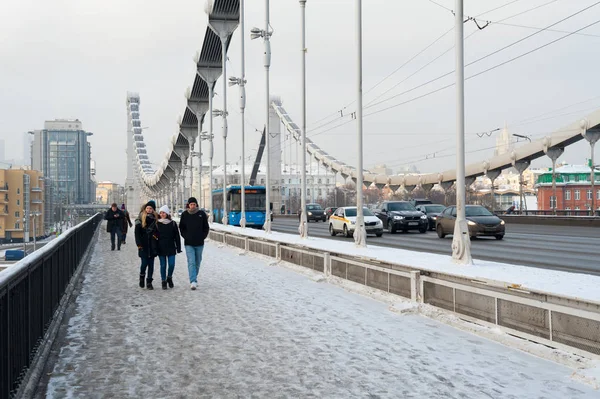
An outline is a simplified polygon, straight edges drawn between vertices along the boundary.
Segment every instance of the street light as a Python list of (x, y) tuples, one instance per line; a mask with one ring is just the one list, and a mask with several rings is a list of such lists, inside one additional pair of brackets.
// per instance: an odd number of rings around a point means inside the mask
[(306, 27), (305, 16), (306, 12), (305, 8), (306, 4), (306, 0), (300, 0), (302, 33), (301, 41), (302, 63), (302, 131), (301, 135), (302, 155), (302, 164), (301, 193), (301, 218), (299, 227), (299, 231), (301, 238), (308, 238), (308, 224), (306, 208), (306, 42), (305, 33)]
[(530, 142), (531, 142), (531, 138), (529, 136), (517, 134), (511, 134), (515, 137), (525, 139), (529, 141)]
[(357, 0), (357, 53), (357, 87), (358, 91), (357, 100), (357, 126), (358, 148), (358, 162), (356, 170), (357, 210), (356, 222), (354, 236), (356, 246), (362, 248), (366, 247), (366, 233), (364, 221), (363, 202), (363, 99), (362, 76), (362, 0)]
[(229, 86), (239, 85), (240, 89), (240, 102), (241, 124), (241, 144), (242, 148), (241, 163), (241, 177), (240, 181), (241, 189), (241, 205), (240, 226), (245, 229), (246, 225), (245, 200), (245, 106), (246, 102), (245, 85), (246, 82), (245, 77), (245, 67), (244, 36), (244, 1), (241, 0), (240, 5), (241, 37), (242, 42), (241, 46), (242, 50), (241, 60), (242, 66), (242, 78), (230, 77), (229, 80)]
[(269, 0), (265, 0), (265, 29), (263, 30), (255, 27), (251, 29), (251, 39), (263, 38), (265, 47), (264, 52), (264, 62), (266, 82), (266, 110), (265, 135), (266, 139), (265, 144), (267, 150), (266, 163), (266, 205), (265, 222), (263, 228), (267, 233), (271, 233), (271, 220), (270, 197), (271, 184), (270, 175), (270, 133), (269, 118), (270, 100), (269, 77), (269, 71), (271, 60), (271, 55), (270, 38), (272, 34), (270, 30), (269, 12), (270, 8), (269, 4)]
[(464, 30), (463, 7), (463, 0), (456, 0), (455, 13), (455, 27), (456, 69), (457, 103), (457, 130), (456, 134), (457, 144), (456, 187), (456, 205), (457, 215), (455, 223), (452, 246), (452, 256), (455, 262), (459, 264), (472, 264), (470, 247), (471, 245), (466, 215), (465, 200), (466, 202), (465, 171), (465, 151), (464, 128)]
[[(226, 191), (227, 183), (227, 164), (226, 149), (227, 115), (228, 115), (227, 111), (216, 109), (212, 111), (214, 116), (221, 116), (223, 119), (224, 128), (223, 126), (224, 151), (223, 178), (223, 206), (222, 225), (228, 225), (227, 202), (227, 195)], [(212, 208), (210, 212), (213, 212)]]

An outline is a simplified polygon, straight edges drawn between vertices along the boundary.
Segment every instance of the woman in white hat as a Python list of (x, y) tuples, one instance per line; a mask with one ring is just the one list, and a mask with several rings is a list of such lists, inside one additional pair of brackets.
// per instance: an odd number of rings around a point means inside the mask
[[(181, 253), (181, 243), (179, 231), (177, 224), (171, 219), (169, 207), (164, 204), (159, 210), (159, 219), (157, 225), (159, 235), (158, 246), (158, 256), (160, 264), (160, 271), (162, 283), (162, 289), (167, 290), (167, 284), (170, 288), (174, 287), (172, 277), (175, 265), (175, 259), (176, 253)], [(167, 269), (167, 262), (168, 264), (168, 272)]]

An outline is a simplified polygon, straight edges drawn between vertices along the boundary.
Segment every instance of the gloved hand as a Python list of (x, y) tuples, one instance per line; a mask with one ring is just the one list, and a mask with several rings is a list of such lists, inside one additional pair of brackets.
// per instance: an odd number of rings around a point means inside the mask
[(142, 246), (138, 246), (138, 255), (140, 258), (143, 257), (143, 248)]

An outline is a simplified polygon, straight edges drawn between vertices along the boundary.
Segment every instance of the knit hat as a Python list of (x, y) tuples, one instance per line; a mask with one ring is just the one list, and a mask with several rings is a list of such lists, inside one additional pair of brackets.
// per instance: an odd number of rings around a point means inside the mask
[(159, 210), (159, 214), (161, 212), (167, 213), (165, 214), (170, 215), (170, 211), (167, 205), (163, 205)]
[(193, 203), (195, 203), (198, 207), (198, 202), (195, 197), (190, 197), (188, 200), (188, 204)]
[(155, 210), (156, 210), (156, 204), (154, 200), (151, 200), (147, 202), (145, 206), (146, 207), (150, 206), (151, 207)]

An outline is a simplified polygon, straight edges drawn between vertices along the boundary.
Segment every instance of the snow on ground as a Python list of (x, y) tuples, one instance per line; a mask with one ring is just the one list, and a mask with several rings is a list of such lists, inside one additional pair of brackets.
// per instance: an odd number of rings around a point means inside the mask
[(110, 251), (108, 234), (101, 234), (84, 274), (85, 278), (47, 389), (47, 398), (113, 397), (118, 398), (205, 398), (253, 397), (262, 398), (313, 397), (340, 398), (364, 397), (381, 398), (597, 398), (600, 394), (589, 385), (570, 378), (572, 369), (518, 351), (409, 312), (402, 307), (390, 311), (387, 304), (346, 290), (291, 268), (276, 266), (272, 260), (249, 254), (240, 257), (240, 251), (207, 241), (197, 292), (189, 290), (184, 255), (178, 255), (174, 278), (175, 289), (162, 291), (158, 277), (154, 277), (158, 289), (148, 291), (137, 286), (139, 258), (131, 236), (121, 251)]
[(600, 303), (600, 276), (596, 276), (501, 263), (479, 260), (475, 260), (473, 265), (469, 266), (457, 265), (452, 260), (450, 254), (448, 256), (369, 245), (368, 248), (357, 248), (351, 238), (348, 242), (329, 240), (312, 237), (302, 239), (297, 235), (274, 232), (268, 234), (262, 230), (225, 226), (213, 223), (210, 227), (217, 231), (226, 231), (298, 245), (323, 251), (328, 251), (353, 255), (358, 258), (371, 259), (413, 267), (421, 270), (438, 272), (475, 279), (491, 280), (502, 286), (508, 285), (522, 289), (528, 289), (544, 293), (550, 293)]

